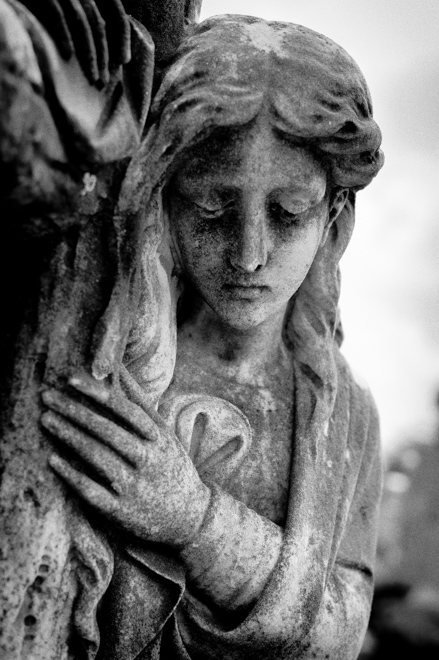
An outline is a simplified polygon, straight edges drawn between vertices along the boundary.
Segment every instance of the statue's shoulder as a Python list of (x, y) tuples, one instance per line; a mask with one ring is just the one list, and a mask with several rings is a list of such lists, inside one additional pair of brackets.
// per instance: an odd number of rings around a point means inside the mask
[(375, 446), (379, 445), (379, 422), (377, 408), (368, 384), (364, 377), (351, 367), (347, 360), (338, 347), (336, 347), (334, 353), (338, 376), (337, 383), (337, 396), (334, 411), (347, 417), (349, 426), (349, 437), (351, 442), (362, 445), (367, 442)]

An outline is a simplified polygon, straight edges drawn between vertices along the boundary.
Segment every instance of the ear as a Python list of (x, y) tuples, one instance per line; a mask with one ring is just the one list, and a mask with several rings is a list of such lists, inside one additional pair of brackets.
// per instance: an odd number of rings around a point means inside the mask
[(347, 199), (349, 190), (346, 188), (335, 188), (330, 192), (328, 208), (328, 215), (321, 241), (321, 245), (324, 245), (328, 237), (331, 226), (335, 221), (343, 209)]

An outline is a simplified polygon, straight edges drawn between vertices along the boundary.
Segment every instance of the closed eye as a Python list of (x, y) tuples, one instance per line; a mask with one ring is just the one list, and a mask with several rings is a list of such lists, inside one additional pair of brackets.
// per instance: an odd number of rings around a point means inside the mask
[(294, 225), (299, 223), (302, 215), (302, 213), (294, 213), (285, 209), (282, 205), (274, 201), (269, 204), (269, 212), (270, 216), (274, 221), (279, 222), (283, 224)]
[(206, 219), (210, 219), (214, 220), (219, 218), (232, 209), (234, 205), (233, 200), (224, 205), (214, 208), (201, 205), (194, 202), (198, 215), (202, 218)]

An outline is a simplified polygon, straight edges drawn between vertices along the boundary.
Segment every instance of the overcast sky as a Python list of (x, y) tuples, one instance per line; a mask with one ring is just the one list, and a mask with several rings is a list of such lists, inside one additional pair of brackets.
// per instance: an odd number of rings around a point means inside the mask
[(354, 368), (368, 381), (380, 409), (384, 448), (387, 453), (409, 438), (424, 440), (431, 436), (436, 420), (435, 400), (439, 382), (439, 0), (204, 0), (201, 18), (220, 13), (252, 14), (268, 19), (300, 23), (329, 36), (345, 48), (361, 67), (371, 90), (376, 118), (382, 130), (386, 164), (377, 179), (357, 197), (357, 225), (352, 241), (342, 261), (342, 315), (346, 336), (344, 351)]

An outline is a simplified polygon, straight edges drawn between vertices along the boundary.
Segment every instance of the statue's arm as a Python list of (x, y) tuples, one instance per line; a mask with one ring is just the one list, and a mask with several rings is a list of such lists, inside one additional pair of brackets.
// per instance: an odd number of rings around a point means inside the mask
[[(307, 519), (312, 528), (308, 541), (293, 529), (285, 531), (214, 486), (210, 488), (202, 483), (191, 461), (178, 440), (154, 411), (146, 413), (123, 397), (109, 392), (93, 379), (81, 377), (71, 380), (72, 387), (85, 399), (80, 400), (55, 392), (45, 393), (44, 400), (51, 410), (42, 417), (43, 425), (90, 466), (86, 474), (60, 456), (51, 460), (52, 467), (76, 492), (115, 524), (144, 542), (164, 543), (178, 553), (186, 568), (187, 594), (180, 606), (177, 616), (185, 644), (197, 654), (208, 653), (210, 648), (222, 649), (222, 657), (240, 660), (250, 647), (255, 658), (289, 657), (293, 649), (305, 646), (310, 649), (307, 659), (324, 649), (335, 660), (350, 660), (355, 657), (367, 624), (372, 593), (372, 578), (381, 472), (376, 423), (371, 404), (362, 403), (360, 412), (351, 411), (350, 454), (342, 471), (345, 476), (336, 504), (346, 512), (326, 526), (333, 502), (323, 501), (321, 511), (310, 510)], [(344, 463), (346, 451), (343, 447), (339, 459)], [(93, 412), (97, 404), (102, 412)]]
[[(327, 657), (333, 660), (352, 660), (358, 656), (369, 617), (372, 595), (378, 509), (382, 476), (377, 419), (374, 404), (370, 401), (366, 409), (368, 421), (359, 467), (351, 466), (356, 485), (350, 488), (350, 504), (346, 521), (340, 539), (335, 529), (333, 535), (336, 546), (335, 558), (326, 565), (307, 568), (299, 564), (295, 566), (294, 555), (285, 550), (287, 533), (227, 495), (218, 491), (216, 509), (201, 529), (194, 545), (185, 549), (182, 554), (188, 568), (188, 592), (178, 615), (181, 635), (188, 650), (196, 655), (209, 652), (209, 648), (221, 649), (222, 657), (238, 660), (245, 656), (246, 649), (252, 648), (252, 658), (289, 658), (301, 651), (300, 658)], [(315, 586), (315, 600), (307, 601), (297, 588), (299, 580), (312, 594)], [(361, 414), (356, 416), (360, 427), (364, 425), (364, 405)], [(318, 538), (322, 530), (314, 529), (313, 533)], [(348, 498), (347, 488), (340, 498)], [(319, 591), (322, 581), (325, 587)], [(308, 615), (311, 623), (305, 623)], [(355, 424), (352, 433), (356, 434)]]
[[(210, 488), (202, 482), (191, 460), (178, 439), (152, 409), (146, 412), (120, 394), (110, 392), (100, 383), (89, 377), (79, 376), (70, 381), (73, 395), (52, 391), (43, 393), (43, 400), (50, 409), (41, 419), (48, 431), (80, 456), (96, 475), (96, 480), (90, 477), (90, 472), (84, 473), (60, 456), (54, 455), (51, 465), (79, 494), (114, 523), (134, 535), (140, 540), (166, 544), (178, 552), (185, 566), (189, 583), (205, 602), (217, 608), (233, 612), (242, 609), (247, 612), (257, 599), (278, 558), (283, 536), (282, 529), (214, 486)], [(104, 415), (94, 412), (97, 404)]]
[(189, 591), (196, 599), (202, 601), (214, 611), (233, 614), (242, 620), (256, 603), (279, 559), (283, 541), (284, 533), (282, 528), (254, 511), (213, 484), (211, 488), (210, 504), (201, 527), (193, 543), (186, 545), (181, 554), (187, 573), (187, 583)]

